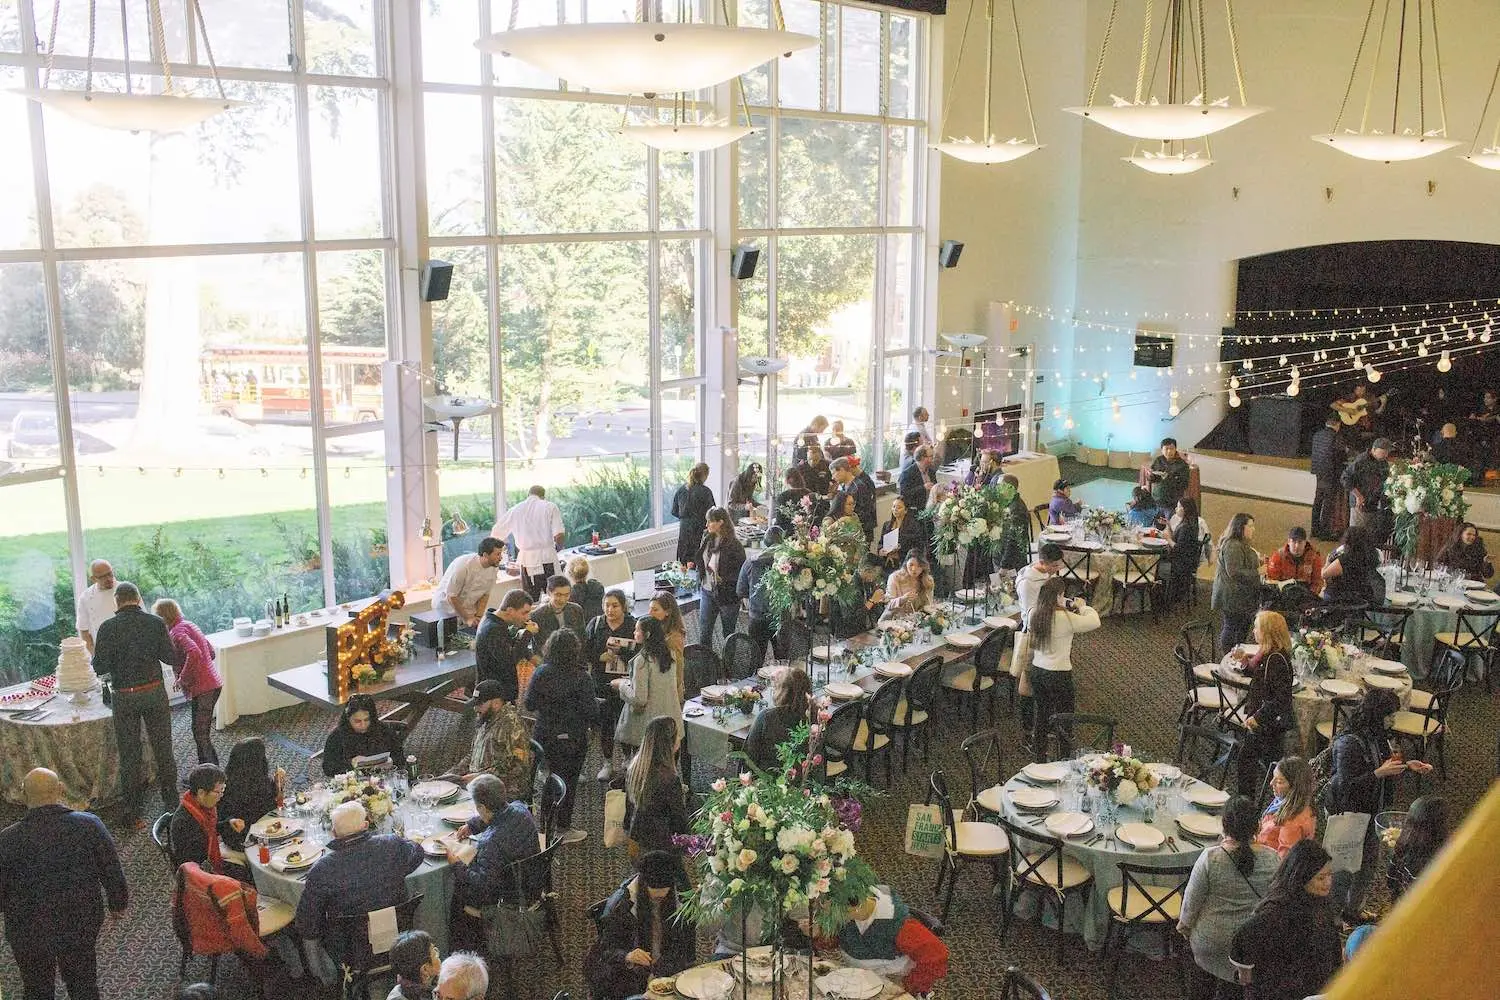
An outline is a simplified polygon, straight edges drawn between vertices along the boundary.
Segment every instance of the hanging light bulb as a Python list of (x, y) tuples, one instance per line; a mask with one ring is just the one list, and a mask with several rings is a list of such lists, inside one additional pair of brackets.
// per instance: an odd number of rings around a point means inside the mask
[(1241, 399), (1238, 394), (1238, 393), (1232, 390), (1229, 396), (1229, 405), (1236, 408), (1241, 405)]
[(1231, 389), (1238, 389), (1240, 385), (1240, 382), (1237, 376), (1232, 376), (1229, 382)]
[(1452, 364), (1449, 352), (1445, 350), (1441, 352), (1440, 358), (1436, 365), (1437, 371), (1447, 373), (1452, 369)]
[(1112, 408), (1112, 416), (1114, 420), (1119, 421), (1121, 418), (1121, 410), (1118, 398), (1112, 398), (1111, 402)]
[(1417, 353), (1419, 357), (1426, 357), (1430, 354), (1426, 343), (1425, 341), (1418, 345)]
[(1300, 385), (1298, 380), (1294, 377), (1289, 383), (1286, 388), (1286, 395), (1290, 397), (1296, 397), (1300, 391)]
[(1287, 355), (1283, 354), (1279, 357), (1278, 364), (1281, 366), (1285, 366), (1288, 361)]
[(1479, 335), (1479, 339), (1481, 343), (1489, 343), (1491, 339), (1491, 329), (1487, 326)]
[(1378, 368), (1371, 364), (1366, 370), (1366, 375), (1369, 382), (1373, 383), (1377, 383), (1381, 380), (1382, 375)]

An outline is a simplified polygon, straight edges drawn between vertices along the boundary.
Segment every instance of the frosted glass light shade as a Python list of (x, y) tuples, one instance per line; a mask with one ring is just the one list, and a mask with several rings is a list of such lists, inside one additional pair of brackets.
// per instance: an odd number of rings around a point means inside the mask
[(817, 46), (816, 36), (784, 31), (696, 23), (628, 22), (543, 26), (500, 32), (476, 41), (479, 49), (517, 58), (575, 86), (603, 92), (627, 94), (660, 94), (699, 91), (743, 74), (777, 56)]
[(1500, 170), (1500, 148), (1487, 148), (1478, 153), (1466, 156), (1465, 159), (1472, 164), (1490, 170)]
[(985, 343), (988, 338), (984, 335), (969, 333), (944, 333), (941, 338), (962, 350), (975, 347)]
[(1422, 136), (1414, 134), (1390, 135), (1377, 133), (1363, 134), (1350, 132), (1342, 134), (1322, 134), (1311, 136), (1315, 141), (1360, 159), (1382, 162), (1408, 161), (1424, 158), (1460, 145), (1459, 141), (1436, 136)]
[(1195, 153), (1153, 154), (1148, 152), (1129, 157), (1121, 157), (1124, 161), (1149, 172), (1165, 175), (1181, 175), (1193, 173), (1210, 165), (1214, 162), (1211, 157)]
[(28, 89), (15, 92), (83, 122), (99, 127), (136, 132), (176, 132), (189, 129), (228, 109), (245, 106), (249, 103), (220, 98), (194, 97), (169, 94), (90, 92), (56, 89)]
[(723, 147), (748, 135), (754, 130), (748, 126), (721, 125), (697, 123), (681, 123), (677, 124), (627, 125), (620, 129), (621, 135), (662, 151), (693, 153)]
[(1232, 106), (1216, 104), (1125, 104), (1111, 106), (1101, 105), (1064, 108), (1064, 110), (1100, 124), (1114, 131), (1134, 138), (1165, 141), (1201, 138), (1240, 123), (1270, 109), (1258, 106)]
[(1039, 144), (1015, 138), (1002, 142), (996, 142), (993, 137), (987, 142), (980, 142), (967, 137), (961, 140), (951, 139), (945, 142), (934, 144), (933, 148), (951, 157), (971, 163), (984, 164), (996, 164), (1014, 161), (1043, 147)]

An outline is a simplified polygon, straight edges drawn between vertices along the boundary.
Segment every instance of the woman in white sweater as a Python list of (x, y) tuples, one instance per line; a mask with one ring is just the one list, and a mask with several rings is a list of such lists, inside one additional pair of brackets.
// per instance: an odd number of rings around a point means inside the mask
[[(1039, 760), (1044, 758), (1047, 745), (1046, 738), (1052, 715), (1059, 713), (1072, 713), (1075, 708), (1075, 688), (1072, 675), (1071, 650), (1074, 635), (1091, 631), (1101, 626), (1098, 613), (1081, 600), (1065, 598), (1066, 581), (1061, 577), (1054, 577), (1041, 586), (1028, 623), (1032, 647), (1032, 661), (1029, 674), (1034, 702), (1032, 747)], [(1059, 749), (1059, 759), (1071, 757), (1071, 747), (1064, 736)]]

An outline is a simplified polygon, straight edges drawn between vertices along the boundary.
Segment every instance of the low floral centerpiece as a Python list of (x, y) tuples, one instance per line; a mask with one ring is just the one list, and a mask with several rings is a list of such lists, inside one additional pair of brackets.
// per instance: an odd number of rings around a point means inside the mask
[(1421, 534), (1421, 521), (1424, 516), (1462, 522), (1466, 517), (1469, 507), (1465, 498), (1464, 487), (1472, 475), (1466, 467), (1449, 463), (1427, 463), (1416, 462), (1408, 464), (1393, 463), (1385, 484), (1385, 494), (1391, 501), (1394, 518), (1394, 540), (1406, 557), (1411, 558), (1416, 555)]
[(1312, 629), (1300, 629), (1294, 637), (1292, 655), (1293, 663), (1321, 677), (1332, 677), (1336, 671), (1337, 664), (1342, 655), (1342, 649), (1331, 633)]
[(941, 556), (953, 555), (960, 548), (969, 548), (988, 553), (998, 549), (1011, 516), (1011, 504), (1016, 494), (1016, 487), (1003, 483), (979, 487), (970, 487), (955, 483), (947, 487), (938, 500), (920, 515), (931, 521), (934, 550)]
[[(781, 766), (773, 771), (749, 770), (732, 779), (716, 779), (694, 822), (694, 834), (673, 839), (692, 857), (700, 875), (697, 886), (685, 894), (681, 912), (698, 924), (716, 924), (737, 917), (747, 923), (751, 911), (762, 913), (773, 953), (773, 975), (781, 976), (780, 917), (805, 914), (818, 934), (831, 937), (849, 918), (850, 910), (879, 883), (879, 877), (858, 853), (855, 840), (863, 811), (858, 798), (869, 791), (865, 786), (847, 782), (822, 783), (814, 779), (822, 760), (818, 750), (821, 725), (801, 725), (778, 750)], [(780, 996), (774, 984), (770, 996)]]
[(752, 716), (763, 699), (763, 690), (760, 686), (752, 684), (742, 687), (730, 688), (725, 694), (723, 700), (725, 707)]
[(835, 522), (826, 530), (801, 516), (794, 519), (793, 530), (781, 543), (770, 549), (774, 571), (766, 573), (761, 580), (770, 615), (778, 624), (806, 602), (815, 601), (821, 606), (833, 601), (843, 608), (852, 608), (862, 599), (857, 574), (866, 543), (857, 523)]
[(951, 624), (951, 618), (948, 611), (940, 606), (932, 606), (917, 613), (916, 619), (919, 627), (927, 627), (934, 635), (942, 635)]
[(676, 591), (696, 588), (698, 584), (698, 578), (693, 562), (683, 563), (675, 560), (665, 563), (657, 572), (657, 580)]
[(1149, 791), (1159, 785), (1160, 777), (1140, 760), (1132, 755), (1130, 746), (1117, 742), (1112, 747), (1111, 751), (1089, 759), (1085, 778), (1088, 785), (1098, 790), (1120, 805), (1129, 805), (1143, 792)]
[(1125, 522), (1121, 514), (1114, 509), (1101, 507), (1089, 507), (1084, 513), (1082, 521), (1086, 534), (1105, 541), (1114, 534), (1123, 530), (1125, 526)]
[(329, 810), (345, 802), (358, 801), (363, 805), (372, 821), (381, 820), (392, 812), (393, 804), (391, 792), (382, 778), (350, 772), (332, 777), (328, 783), (328, 806)]

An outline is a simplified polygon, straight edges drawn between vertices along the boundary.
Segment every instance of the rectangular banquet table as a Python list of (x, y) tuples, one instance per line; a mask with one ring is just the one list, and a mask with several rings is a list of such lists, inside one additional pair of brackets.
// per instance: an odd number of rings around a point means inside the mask
[[(1019, 483), (1019, 493), (1029, 510), (1048, 502), (1051, 497), (1053, 484), (1060, 476), (1058, 460), (1052, 455), (1029, 452), (1023, 452), (1002, 461), (1003, 473), (1017, 476)], [(937, 479), (938, 483), (962, 482), (967, 475), (969, 468), (967, 462), (956, 462), (938, 470)]]
[[(439, 660), (436, 651), (420, 648), (412, 659), (398, 666), (389, 679), (381, 683), (361, 685), (356, 693), (369, 694), (378, 700), (402, 702), (406, 707), (394, 717), (414, 730), (423, 714), (432, 707), (461, 711), (467, 705), (448, 702), (446, 695), (456, 687), (471, 685), (476, 658), (473, 650), (458, 650)], [(266, 680), (269, 684), (301, 701), (340, 711), (345, 703), (329, 693), (326, 661), (314, 662), (270, 675)]]

